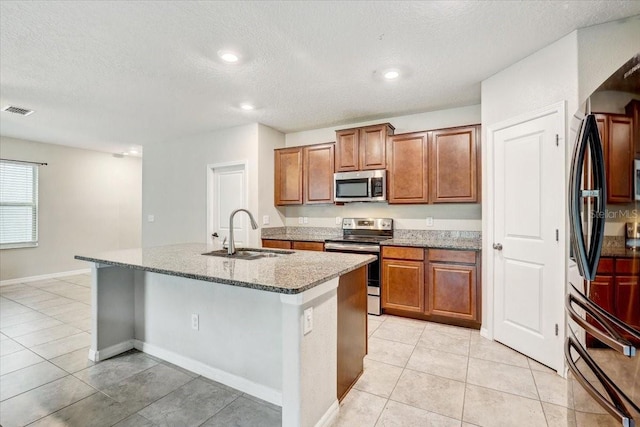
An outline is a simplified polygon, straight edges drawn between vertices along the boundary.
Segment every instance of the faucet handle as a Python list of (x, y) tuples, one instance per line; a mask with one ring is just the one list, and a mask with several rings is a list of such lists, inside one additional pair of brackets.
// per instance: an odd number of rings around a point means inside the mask
[(225, 236), (222, 243), (222, 247), (223, 249), (227, 249), (228, 247), (229, 246), (225, 246), (226, 240), (227, 242), (227, 237)]

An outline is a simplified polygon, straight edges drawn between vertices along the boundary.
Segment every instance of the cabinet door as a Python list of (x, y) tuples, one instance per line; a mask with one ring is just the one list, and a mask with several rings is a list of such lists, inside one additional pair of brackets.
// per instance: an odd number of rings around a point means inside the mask
[(319, 251), (324, 251), (324, 244), (321, 242), (315, 242), (297, 241), (293, 241), (292, 245), (292, 249), (298, 250)]
[(413, 261), (393, 260), (383, 259), (382, 263), (383, 277), (381, 286), (382, 300), (382, 308), (391, 308), (420, 313), (424, 312), (424, 263), (419, 261)]
[(334, 182), (333, 178), (334, 164), (334, 143), (329, 143), (304, 147), (304, 204), (327, 203), (333, 203), (333, 186)]
[[(600, 275), (599, 273), (591, 283), (590, 286), (589, 298), (606, 311), (613, 314), (614, 280), (613, 276), (607, 275)], [(588, 347), (593, 347), (597, 341), (594, 337), (587, 333), (586, 336), (586, 342)], [(587, 315), (587, 321), (599, 329), (603, 329), (592, 317)], [(601, 259), (600, 266), (602, 263)]]
[(461, 265), (441, 263), (429, 263), (428, 268), (428, 314), (468, 320), (477, 320), (477, 308), (476, 267), (469, 265)]
[(354, 171), (359, 170), (359, 129), (340, 130), (336, 132), (335, 165), (335, 172)]
[(392, 133), (393, 128), (387, 124), (382, 125), (370, 126), (360, 129), (359, 142), (360, 170), (387, 169), (386, 145), (387, 135)]
[(627, 116), (631, 117), (633, 126), (633, 137), (635, 152), (635, 158), (640, 158), (640, 100), (631, 100), (625, 107), (625, 111)]
[(607, 120), (607, 136), (604, 140), (607, 186), (607, 199), (609, 203), (626, 203), (633, 201), (633, 170), (634, 150), (632, 121), (630, 117), (615, 115), (608, 115)]
[(279, 149), (275, 150), (275, 176), (274, 180), (275, 188), (275, 205), (279, 206), (284, 205), (294, 205), (303, 203), (303, 191), (302, 178), (303, 168), (302, 147), (294, 147), (296, 148)]
[(262, 247), (266, 248), (287, 249), (291, 249), (291, 241), (283, 240), (271, 240), (263, 239), (262, 242)]
[(429, 161), (430, 177), (430, 203), (471, 202), (478, 202), (477, 184), (478, 180), (477, 153), (477, 127), (459, 128), (435, 131), (433, 132), (430, 146)]
[(616, 309), (614, 314), (623, 321), (636, 329), (640, 329), (640, 293), (639, 276), (620, 276), (616, 275), (615, 282), (615, 302)]
[(391, 136), (389, 142), (388, 157), (389, 163), (388, 186), (388, 200), (389, 204), (412, 203), (428, 203), (428, 146), (429, 132), (419, 132)]

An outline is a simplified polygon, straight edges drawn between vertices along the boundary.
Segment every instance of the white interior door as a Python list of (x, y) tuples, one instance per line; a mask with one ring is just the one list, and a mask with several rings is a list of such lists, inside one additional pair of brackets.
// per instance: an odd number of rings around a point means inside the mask
[(565, 290), (563, 268), (565, 213), (564, 145), (558, 141), (564, 141), (564, 108), (555, 108), (492, 132), (494, 145), (494, 217), (493, 221), (494, 309), (494, 339), (556, 370), (562, 367), (562, 336), (558, 336), (556, 327), (564, 329), (563, 299)]
[[(246, 185), (246, 172), (244, 164), (209, 166), (209, 195), (208, 199), (209, 213), (208, 241), (212, 243), (211, 236), (215, 232), (220, 236), (216, 239), (221, 243), (229, 236), (229, 216), (234, 209), (247, 208)], [(234, 217), (234, 240), (237, 247), (246, 247), (248, 240), (248, 224), (246, 214), (240, 213)]]

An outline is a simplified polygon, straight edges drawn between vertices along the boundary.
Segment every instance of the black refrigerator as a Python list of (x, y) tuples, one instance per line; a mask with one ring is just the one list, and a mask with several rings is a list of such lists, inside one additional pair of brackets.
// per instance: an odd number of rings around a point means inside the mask
[[(640, 184), (636, 182), (635, 158), (640, 154), (639, 127), (637, 109), (640, 101), (631, 99), (624, 114), (592, 114), (590, 104), (584, 114), (576, 113), (577, 135), (572, 158), (568, 194), (571, 251), (571, 258), (580, 273), (581, 278), (568, 280), (565, 308), (568, 316), (568, 331), (565, 343), (565, 354), (570, 379), (583, 388), (609, 417), (605, 425), (640, 426), (640, 240), (637, 235), (640, 231), (640, 202), (635, 201)], [(619, 80), (640, 93), (640, 73), (631, 73), (631, 80)], [(640, 56), (631, 59), (617, 74), (623, 76), (640, 62)], [(626, 235), (607, 235), (604, 230), (608, 223), (610, 229), (625, 229)]]

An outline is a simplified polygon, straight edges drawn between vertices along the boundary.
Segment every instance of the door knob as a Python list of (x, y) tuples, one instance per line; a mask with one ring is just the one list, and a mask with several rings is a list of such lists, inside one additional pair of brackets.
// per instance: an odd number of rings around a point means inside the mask
[(499, 251), (501, 251), (503, 248), (502, 244), (498, 243), (494, 243), (493, 246), (493, 248)]

